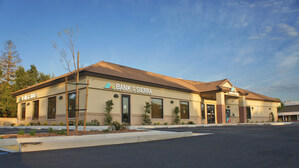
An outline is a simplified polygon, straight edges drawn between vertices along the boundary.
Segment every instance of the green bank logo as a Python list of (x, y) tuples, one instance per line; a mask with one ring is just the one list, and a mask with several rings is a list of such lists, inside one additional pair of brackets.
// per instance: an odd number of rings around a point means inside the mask
[(114, 85), (113, 87), (108, 81), (104, 88), (107, 89), (114, 89)]
[(232, 87), (231, 90), (231, 92), (235, 92), (236, 91), (234, 87)]

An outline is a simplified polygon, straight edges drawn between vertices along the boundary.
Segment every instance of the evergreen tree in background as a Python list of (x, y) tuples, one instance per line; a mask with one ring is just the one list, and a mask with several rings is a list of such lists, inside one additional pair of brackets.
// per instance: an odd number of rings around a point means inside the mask
[(0, 52), (2, 53), (0, 61), (0, 117), (16, 117), (17, 113), (17, 106), (15, 98), (12, 94), (13, 92), (36, 84), (52, 78), (54, 77), (54, 75), (46, 74), (38, 71), (35, 65), (31, 65), (29, 70), (25, 71), (23, 67), (18, 65), (21, 61), (15, 45), (11, 40), (4, 43), (4, 51)]

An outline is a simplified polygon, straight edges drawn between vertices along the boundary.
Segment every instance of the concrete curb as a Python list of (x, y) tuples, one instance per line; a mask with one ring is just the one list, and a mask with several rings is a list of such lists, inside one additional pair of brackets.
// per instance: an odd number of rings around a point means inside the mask
[(89, 147), (96, 146), (109, 145), (130, 143), (143, 142), (151, 141), (162, 140), (177, 138), (188, 137), (192, 136), (192, 132), (180, 132), (158, 131), (149, 131), (145, 132), (120, 133), (114, 134), (99, 134), (95, 135), (75, 136), (70, 136), (48, 137), (25, 138), (13, 139), (4, 139), (0, 140), (0, 146), (4, 147), (9, 146), (19, 145), (20, 152), (42, 151), (45, 150), (65, 149), (70, 148)]

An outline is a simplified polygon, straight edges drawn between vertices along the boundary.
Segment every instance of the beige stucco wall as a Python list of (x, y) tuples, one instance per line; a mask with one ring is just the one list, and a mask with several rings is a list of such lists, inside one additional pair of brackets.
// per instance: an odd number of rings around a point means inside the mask
[(249, 119), (249, 122), (256, 122), (256, 121), (260, 122), (264, 121), (265, 122), (270, 120), (270, 117), (269, 115), (272, 111), (276, 122), (278, 118), (277, 111), (277, 107), (281, 105), (280, 104), (279, 102), (268, 102), (264, 101), (250, 100), (246, 100), (247, 107), (248, 106), (250, 106), (251, 110), (251, 119)]

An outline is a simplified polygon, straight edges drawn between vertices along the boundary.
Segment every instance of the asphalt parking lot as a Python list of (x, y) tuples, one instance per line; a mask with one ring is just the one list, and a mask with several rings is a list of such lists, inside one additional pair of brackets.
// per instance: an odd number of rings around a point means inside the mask
[(187, 131), (192, 131), (196, 133), (214, 133), (209, 135), (150, 142), (95, 147), (71, 149), (38, 152), (5, 154), (0, 156), (1, 167), (82, 167), (175, 167), (263, 167), (299, 167), (299, 124), (293, 124), (284, 126), (236, 126), (214, 127), (181, 128), (175, 129), (160, 129), (158, 130)]

